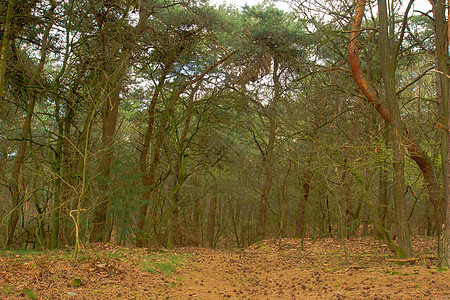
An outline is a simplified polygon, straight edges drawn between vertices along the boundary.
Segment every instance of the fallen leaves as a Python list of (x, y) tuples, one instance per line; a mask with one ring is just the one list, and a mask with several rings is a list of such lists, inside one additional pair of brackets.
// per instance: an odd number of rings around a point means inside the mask
[(183, 299), (188, 298), (211, 299), (359, 299), (363, 298), (378, 299), (436, 299), (448, 297), (450, 272), (434, 268), (437, 247), (434, 239), (419, 237), (412, 241), (418, 257), (407, 264), (399, 265), (396, 259), (389, 258), (390, 253), (380, 242), (372, 239), (349, 239), (344, 241), (331, 239), (316, 240), (276, 239), (262, 241), (245, 249), (217, 250), (202, 248), (183, 248), (172, 251), (159, 251), (118, 247), (107, 244), (95, 244), (82, 253), (76, 264), (67, 253), (62, 251), (16, 255), (10, 252), (3, 252), (0, 256), (0, 299), (11, 299), (35, 297), (45, 299), (60, 299), (69, 297), (76, 299), (149, 299), (162, 298)]

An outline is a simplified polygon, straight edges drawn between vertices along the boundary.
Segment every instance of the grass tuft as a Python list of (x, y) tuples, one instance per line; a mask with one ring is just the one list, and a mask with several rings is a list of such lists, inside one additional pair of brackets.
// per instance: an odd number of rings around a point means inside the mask
[(141, 270), (151, 273), (160, 273), (169, 276), (177, 272), (177, 268), (182, 265), (185, 257), (186, 256), (182, 254), (178, 254), (174, 253), (176, 254), (172, 254), (165, 256), (157, 255), (147, 256), (141, 264)]

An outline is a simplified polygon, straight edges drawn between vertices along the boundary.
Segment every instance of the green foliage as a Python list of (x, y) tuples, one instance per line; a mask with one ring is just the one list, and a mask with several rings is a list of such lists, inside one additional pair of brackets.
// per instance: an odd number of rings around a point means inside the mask
[(269, 252), (273, 250), (269, 247), (265, 245), (262, 245), (258, 247), (258, 250), (266, 252)]
[(106, 255), (110, 258), (124, 258), (124, 255), (120, 252), (112, 251), (114, 252), (107, 252)]
[(36, 255), (44, 254), (45, 252), (37, 250), (29, 249), (23, 249), (21, 250), (16, 250), (0, 251), (0, 256), (7, 257), (15, 256), (17, 257), (19, 256), (23, 258), (23, 259), (27, 259), (31, 258)]
[(26, 288), (24, 291), (24, 293), (29, 299), (33, 299), (33, 300), (38, 298), (38, 296), (35, 291), (31, 290), (33, 289)]
[[(219, 200), (215, 235), (220, 246), (246, 245), (253, 242), (268, 149), (269, 119), (273, 119), (275, 135), (271, 165), (272, 187), (268, 198), (267, 235), (294, 236), (303, 183), (309, 175), (308, 200), (305, 204), (306, 236), (319, 237), (358, 233), (363, 224), (375, 222), (380, 170), (387, 171), (391, 181), (392, 147), (382, 136), (387, 130), (373, 108), (366, 104), (349, 72), (348, 59), (349, 26), (354, 9), (352, 1), (335, 3), (331, 8), (316, 2), (304, 3), (289, 13), (268, 3), (237, 9), (223, 5), (217, 8), (204, 1), (167, 2), (162, 0), (143, 1), (139, 7), (136, 1), (60, 1), (56, 10), (57, 17), (49, 18), (49, 1), (16, 1), (13, 34), (7, 56), (6, 89), (0, 127), (0, 182), (4, 188), (0, 218), (11, 216), (10, 190), (20, 186), (20, 217), (13, 247), (24, 247), (25, 238), (46, 246), (54, 229), (50, 225), (54, 215), (69, 247), (73, 247), (75, 228), (68, 212), (79, 213), (80, 240), (85, 244), (94, 224), (92, 211), (106, 202), (106, 230), (112, 230), (111, 243), (124, 244), (134, 243), (137, 234), (143, 234), (145, 240), (159, 247), (166, 245), (168, 202), (174, 190), (178, 193), (173, 201), (179, 224), (187, 230), (178, 237), (182, 243), (193, 244), (203, 240), (202, 229), (207, 219), (208, 197), (214, 193)], [(403, 117), (409, 131), (440, 170), (439, 136), (435, 124), (440, 118), (434, 75), (428, 69), (434, 69), (434, 46), (433, 20), (424, 15), (413, 15), (408, 18), (404, 41), (400, 46), (395, 78)], [(411, 230), (415, 232), (438, 214), (429, 212), (430, 205), (421, 172), (412, 160), (406, 160), (405, 173)], [(361, 66), (379, 95), (383, 95), (379, 60), (378, 31), (362, 30), (359, 36)], [(174, 273), (179, 263), (175, 258), (158, 261), (156, 256), (147, 258), (142, 267), (152, 272)], [(119, 99), (118, 115), (111, 134), (111, 144), (106, 143), (105, 119), (116, 112), (107, 103), (116, 94)], [(23, 125), (32, 100), (36, 100), (29, 136), (25, 139)], [(209, 66), (229, 53), (234, 53), (228, 60), (208, 71), (201, 81), (194, 81)], [(0, 256), (19, 255), (24, 260), (42, 252), (0, 252)], [(140, 210), (148, 205), (143, 230), (136, 230)], [(378, 17), (367, 14), (364, 27), (378, 28)], [(111, 169), (102, 174), (101, 169), (109, 153), (113, 155)], [(154, 170), (153, 186), (144, 186), (143, 179)], [(141, 163), (143, 144), (150, 145), (147, 161)], [(366, 221), (362, 212), (366, 205), (376, 207)], [(41, 50), (46, 28), (50, 24), (49, 44)], [(150, 106), (157, 88), (159, 93), (153, 113)], [(393, 221), (391, 200), (387, 218), (387, 226)], [(139, 18), (146, 16), (145, 27), (137, 28)], [(122, 258), (122, 253), (110, 252), (108, 258)], [(159, 159), (157, 168), (149, 170), (156, 155)], [(381, 229), (389, 243), (394, 243), (386, 229)], [(23, 145), (25, 151), (21, 163), (17, 154)], [(20, 182), (11, 182), (12, 175), (20, 173)], [(144, 140), (150, 123), (154, 134)], [(159, 149), (154, 148), (160, 135), (164, 138)], [(0, 234), (5, 235), (7, 222), (3, 222)], [(347, 215), (355, 219), (349, 223), (342, 222)], [(87, 252), (79, 258), (88, 259), (94, 254)], [(6, 4), (2, 1), (0, 12), (5, 12)], [(400, 25), (396, 23), (393, 43)], [(37, 72), (41, 60), (42, 73)], [(84, 179), (83, 196), (80, 190)]]
[(268, 6), (260, 5), (249, 7), (244, 7), (244, 12), (243, 16), (246, 22), (252, 38), (252, 40), (260, 45), (268, 48), (272, 55), (285, 55), (293, 57), (291, 58), (300, 57), (302, 48), (303, 48), (310, 43), (310, 41), (305, 33), (305, 29), (302, 22), (297, 20), (295, 22), (293, 16), (271, 5)]
[(72, 287), (76, 288), (80, 287), (83, 283), (83, 280), (81, 278), (75, 277), (74, 277), (72, 281)]
[(9, 296), (15, 293), (11, 285), (9, 284), (5, 285), (0, 287), (0, 295)]
[(169, 253), (165, 255), (155, 255), (144, 257), (142, 258), (143, 262), (141, 262), (141, 270), (151, 273), (160, 273), (169, 276), (177, 272), (177, 268), (181, 267), (186, 257), (186, 254), (179, 254), (175, 253), (173, 254)]

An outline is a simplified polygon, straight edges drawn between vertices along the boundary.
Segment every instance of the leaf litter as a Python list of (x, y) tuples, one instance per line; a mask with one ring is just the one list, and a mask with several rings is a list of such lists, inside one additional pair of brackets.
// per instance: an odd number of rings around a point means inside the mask
[(417, 237), (412, 240), (416, 256), (414, 260), (403, 262), (393, 259), (386, 246), (379, 241), (368, 238), (349, 239), (345, 240), (327, 239), (314, 240), (282, 239), (263, 240), (244, 249), (214, 249), (187, 247), (170, 251), (163, 249), (139, 249), (114, 246), (110, 244), (93, 244), (81, 254), (77, 263), (73, 260), (69, 252), (60, 250), (43, 252), (21, 253), (6, 251), (0, 253), (0, 299), (7, 299), (450, 299), (450, 274), (448, 270), (436, 268), (437, 248), (435, 238)]

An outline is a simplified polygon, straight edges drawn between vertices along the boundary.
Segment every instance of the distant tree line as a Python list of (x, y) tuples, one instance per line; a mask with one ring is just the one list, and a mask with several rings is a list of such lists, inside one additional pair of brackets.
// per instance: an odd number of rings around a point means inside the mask
[(373, 236), (384, 241), (398, 258), (413, 257), (410, 235), (433, 235), (439, 240), (439, 265), (449, 265), (449, 127), (448, 106), (450, 94), (448, 7), (442, 1), (433, 2), (431, 11), (414, 11), (414, 1), (378, 0), (376, 4), (360, 0), (355, 3), (341, 0), (290, 2), (290, 11), (283, 11), (268, 3), (238, 8), (226, 6), (215, 7), (205, 1), (133, 0), (10, 0), (0, 3), (0, 184), (0, 231), (4, 248), (37, 248), (80, 247), (86, 243), (105, 242), (142, 247), (208, 246), (243, 247), (266, 238), (292, 237), (305, 238)]

